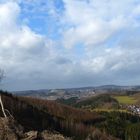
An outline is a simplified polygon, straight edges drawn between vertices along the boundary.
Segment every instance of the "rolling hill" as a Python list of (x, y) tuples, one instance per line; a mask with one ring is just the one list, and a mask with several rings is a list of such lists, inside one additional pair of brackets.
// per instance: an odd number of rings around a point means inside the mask
[[(23, 127), (22, 134), (37, 134), (37, 137), (39, 137), (45, 133), (45, 135), (49, 135), (50, 132), (52, 137), (57, 134), (63, 137), (68, 137), (73, 140), (90, 140), (94, 139), (101, 140), (128, 140), (124, 138), (129, 137), (133, 138), (134, 137), (139, 137), (140, 133), (138, 130), (140, 128), (137, 126), (140, 122), (140, 117), (126, 112), (109, 112), (105, 111), (99, 112), (94, 111), (92, 112), (82, 109), (81, 104), (86, 106), (90, 104), (94, 107), (99, 107), (104, 106), (110, 102), (111, 106), (117, 105), (117, 101), (108, 95), (101, 95), (87, 100), (83, 100), (76, 102), (73, 107), (52, 101), (30, 97), (16, 96), (2, 91), (0, 92), (6, 113), (9, 117), (7, 118), (10, 122), (12, 117), (16, 123), (10, 126), (8, 122), (8, 127), (4, 132), (5, 133), (9, 132), (7, 129), (12, 132), (16, 132), (16, 125), (19, 125)], [(128, 134), (129, 130), (134, 128), (136, 132)], [(0, 116), (3, 118), (2, 112), (0, 112)], [(76, 109), (74, 106), (80, 107)], [(48, 140), (46, 139), (39, 139), (42, 140)], [(7, 139), (10, 140), (12, 139)]]
[[(56, 131), (66, 136), (74, 137), (74, 139), (79, 140), (85, 139), (88, 135), (90, 133), (96, 128), (90, 126), (105, 119), (105, 118), (98, 114), (97, 113), (93, 113), (74, 108), (51, 101), (44, 100), (40, 99), (25, 97), (19, 97), (3, 92), (1, 92), (3, 102), (4, 106), (11, 114), (19, 124), (20, 124), (24, 127), (24, 131), (29, 131), (33, 130), (38, 131), (48, 130), (54, 132), (52, 131)], [(0, 115), (2, 116), (2, 111)]]

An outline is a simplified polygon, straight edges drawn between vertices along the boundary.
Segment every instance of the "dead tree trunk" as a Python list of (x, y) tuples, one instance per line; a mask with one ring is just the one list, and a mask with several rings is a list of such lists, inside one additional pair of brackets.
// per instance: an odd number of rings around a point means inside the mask
[[(1, 96), (1, 93), (0, 95), (0, 103), (2, 111), (3, 114), (5, 118), (7, 117), (5, 112), (4, 107)], [(4, 71), (0, 69), (0, 83), (3, 78), (4, 76)]]
[(3, 114), (6, 119), (7, 116), (5, 112), (2, 100), (1, 95), (0, 96), (0, 103), (2, 111)]

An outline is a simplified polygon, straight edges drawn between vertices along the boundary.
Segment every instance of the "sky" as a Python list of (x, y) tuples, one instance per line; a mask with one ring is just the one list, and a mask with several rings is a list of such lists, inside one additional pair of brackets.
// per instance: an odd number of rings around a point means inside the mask
[(140, 0), (61, 0), (0, 0), (0, 68), (4, 70), (5, 74), (4, 78), (0, 86), (0, 88), (11, 91), (18, 90), (37, 89), (60, 88), (65, 88), (102, 85), (114, 84), (119, 85), (140, 85)]

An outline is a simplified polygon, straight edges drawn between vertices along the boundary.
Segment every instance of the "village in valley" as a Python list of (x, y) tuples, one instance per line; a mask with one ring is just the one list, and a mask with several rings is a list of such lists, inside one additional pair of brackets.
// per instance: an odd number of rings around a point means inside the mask
[(139, 115), (140, 117), (140, 106), (136, 105), (127, 105), (127, 109), (128, 111), (134, 113), (132, 114)]
[(121, 104), (120, 107), (121, 109), (126, 110), (126, 111), (135, 115), (136, 115), (140, 116), (140, 106), (138, 105), (133, 104), (127, 105), (128, 104), (124, 105)]

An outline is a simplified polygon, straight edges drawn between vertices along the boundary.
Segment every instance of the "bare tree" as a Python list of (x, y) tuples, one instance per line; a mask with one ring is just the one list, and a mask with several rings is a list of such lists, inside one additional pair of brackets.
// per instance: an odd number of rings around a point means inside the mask
[[(1, 93), (0, 96), (0, 103), (3, 114), (5, 118), (7, 117), (5, 112), (4, 107), (2, 100)], [(4, 76), (4, 71), (0, 69), (0, 82), (1, 82)]]

